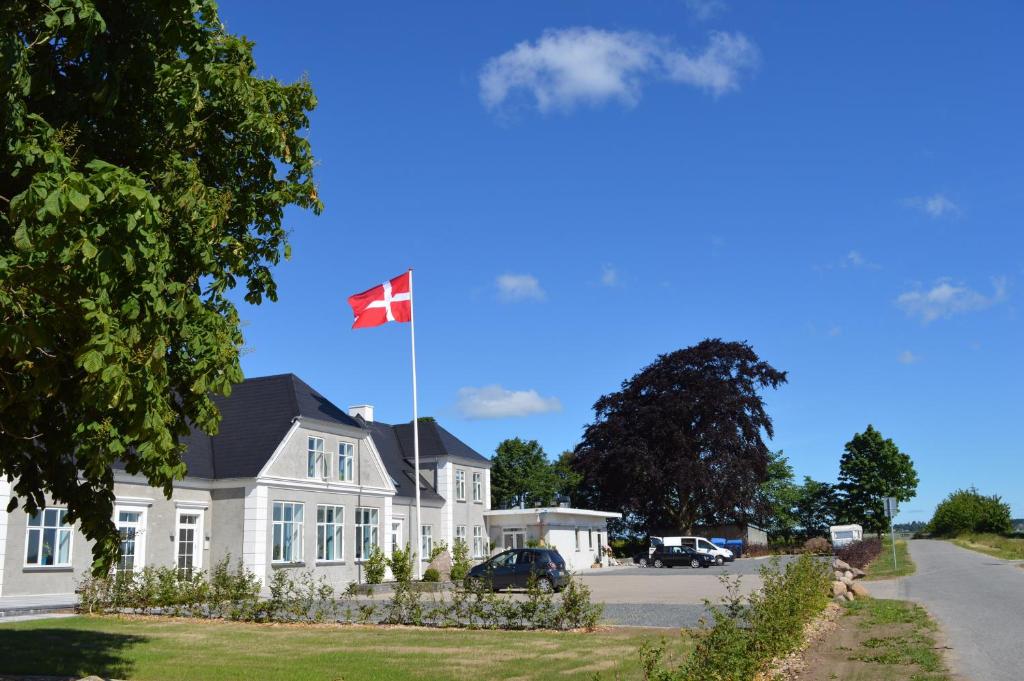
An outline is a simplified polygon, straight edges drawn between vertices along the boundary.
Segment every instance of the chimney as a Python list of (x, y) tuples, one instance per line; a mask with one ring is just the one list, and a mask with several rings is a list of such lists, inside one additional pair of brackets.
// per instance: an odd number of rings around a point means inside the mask
[(349, 407), (348, 414), (354, 418), (358, 416), (362, 417), (365, 422), (370, 423), (374, 422), (374, 407), (371, 405), (355, 405)]

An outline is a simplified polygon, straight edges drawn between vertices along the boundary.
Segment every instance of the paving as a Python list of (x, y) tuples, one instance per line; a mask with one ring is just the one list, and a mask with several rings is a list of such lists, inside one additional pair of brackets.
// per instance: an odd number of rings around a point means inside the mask
[(1021, 561), (1005, 561), (959, 547), (949, 542), (932, 540), (913, 540), (908, 543), (910, 554), (917, 566), (916, 574), (899, 579), (865, 583), (875, 597), (906, 599), (922, 604), (941, 624), (951, 650), (950, 661), (956, 672), (970, 681), (1019, 681), (1023, 676), (1020, 654), (1024, 635), (1024, 572)]

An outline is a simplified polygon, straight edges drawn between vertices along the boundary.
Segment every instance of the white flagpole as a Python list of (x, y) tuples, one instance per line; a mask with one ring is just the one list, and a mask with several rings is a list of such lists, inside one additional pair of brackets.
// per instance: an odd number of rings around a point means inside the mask
[(415, 337), (414, 306), (412, 267), (409, 271), (410, 317), (412, 363), (412, 390), (414, 445), (414, 480), (416, 507), (415, 535), (416, 549), (416, 566), (415, 573), (418, 580), (422, 577), (422, 549), (420, 491), (419, 452), (417, 392)]

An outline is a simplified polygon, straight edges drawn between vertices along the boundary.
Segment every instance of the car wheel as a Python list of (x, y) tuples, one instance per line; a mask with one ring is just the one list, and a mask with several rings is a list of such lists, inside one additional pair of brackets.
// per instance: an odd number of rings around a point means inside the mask
[(555, 591), (553, 583), (551, 579), (547, 577), (540, 577), (537, 581), (537, 586), (539, 590), (543, 593), (551, 593)]
[(654, 567), (659, 568), (663, 568), (664, 564), (660, 559), (656, 559), (654, 562)]
[(696, 568), (700, 567), (700, 561), (696, 558), (692, 558), (690, 564), (691, 568)]
[(646, 568), (648, 566), (648, 562), (646, 558), (642, 558), (637, 562), (638, 566), (642, 568)]
[(721, 566), (724, 564), (724, 559), (720, 556), (716, 556), (715, 561), (716, 565)]

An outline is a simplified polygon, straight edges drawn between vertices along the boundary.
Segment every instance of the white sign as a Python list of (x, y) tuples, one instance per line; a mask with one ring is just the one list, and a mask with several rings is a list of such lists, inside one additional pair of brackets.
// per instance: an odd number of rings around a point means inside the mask
[(887, 518), (891, 518), (898, 514), (898, 500), (894, 497), (888, 497), (884, 499), (885, 514)]

